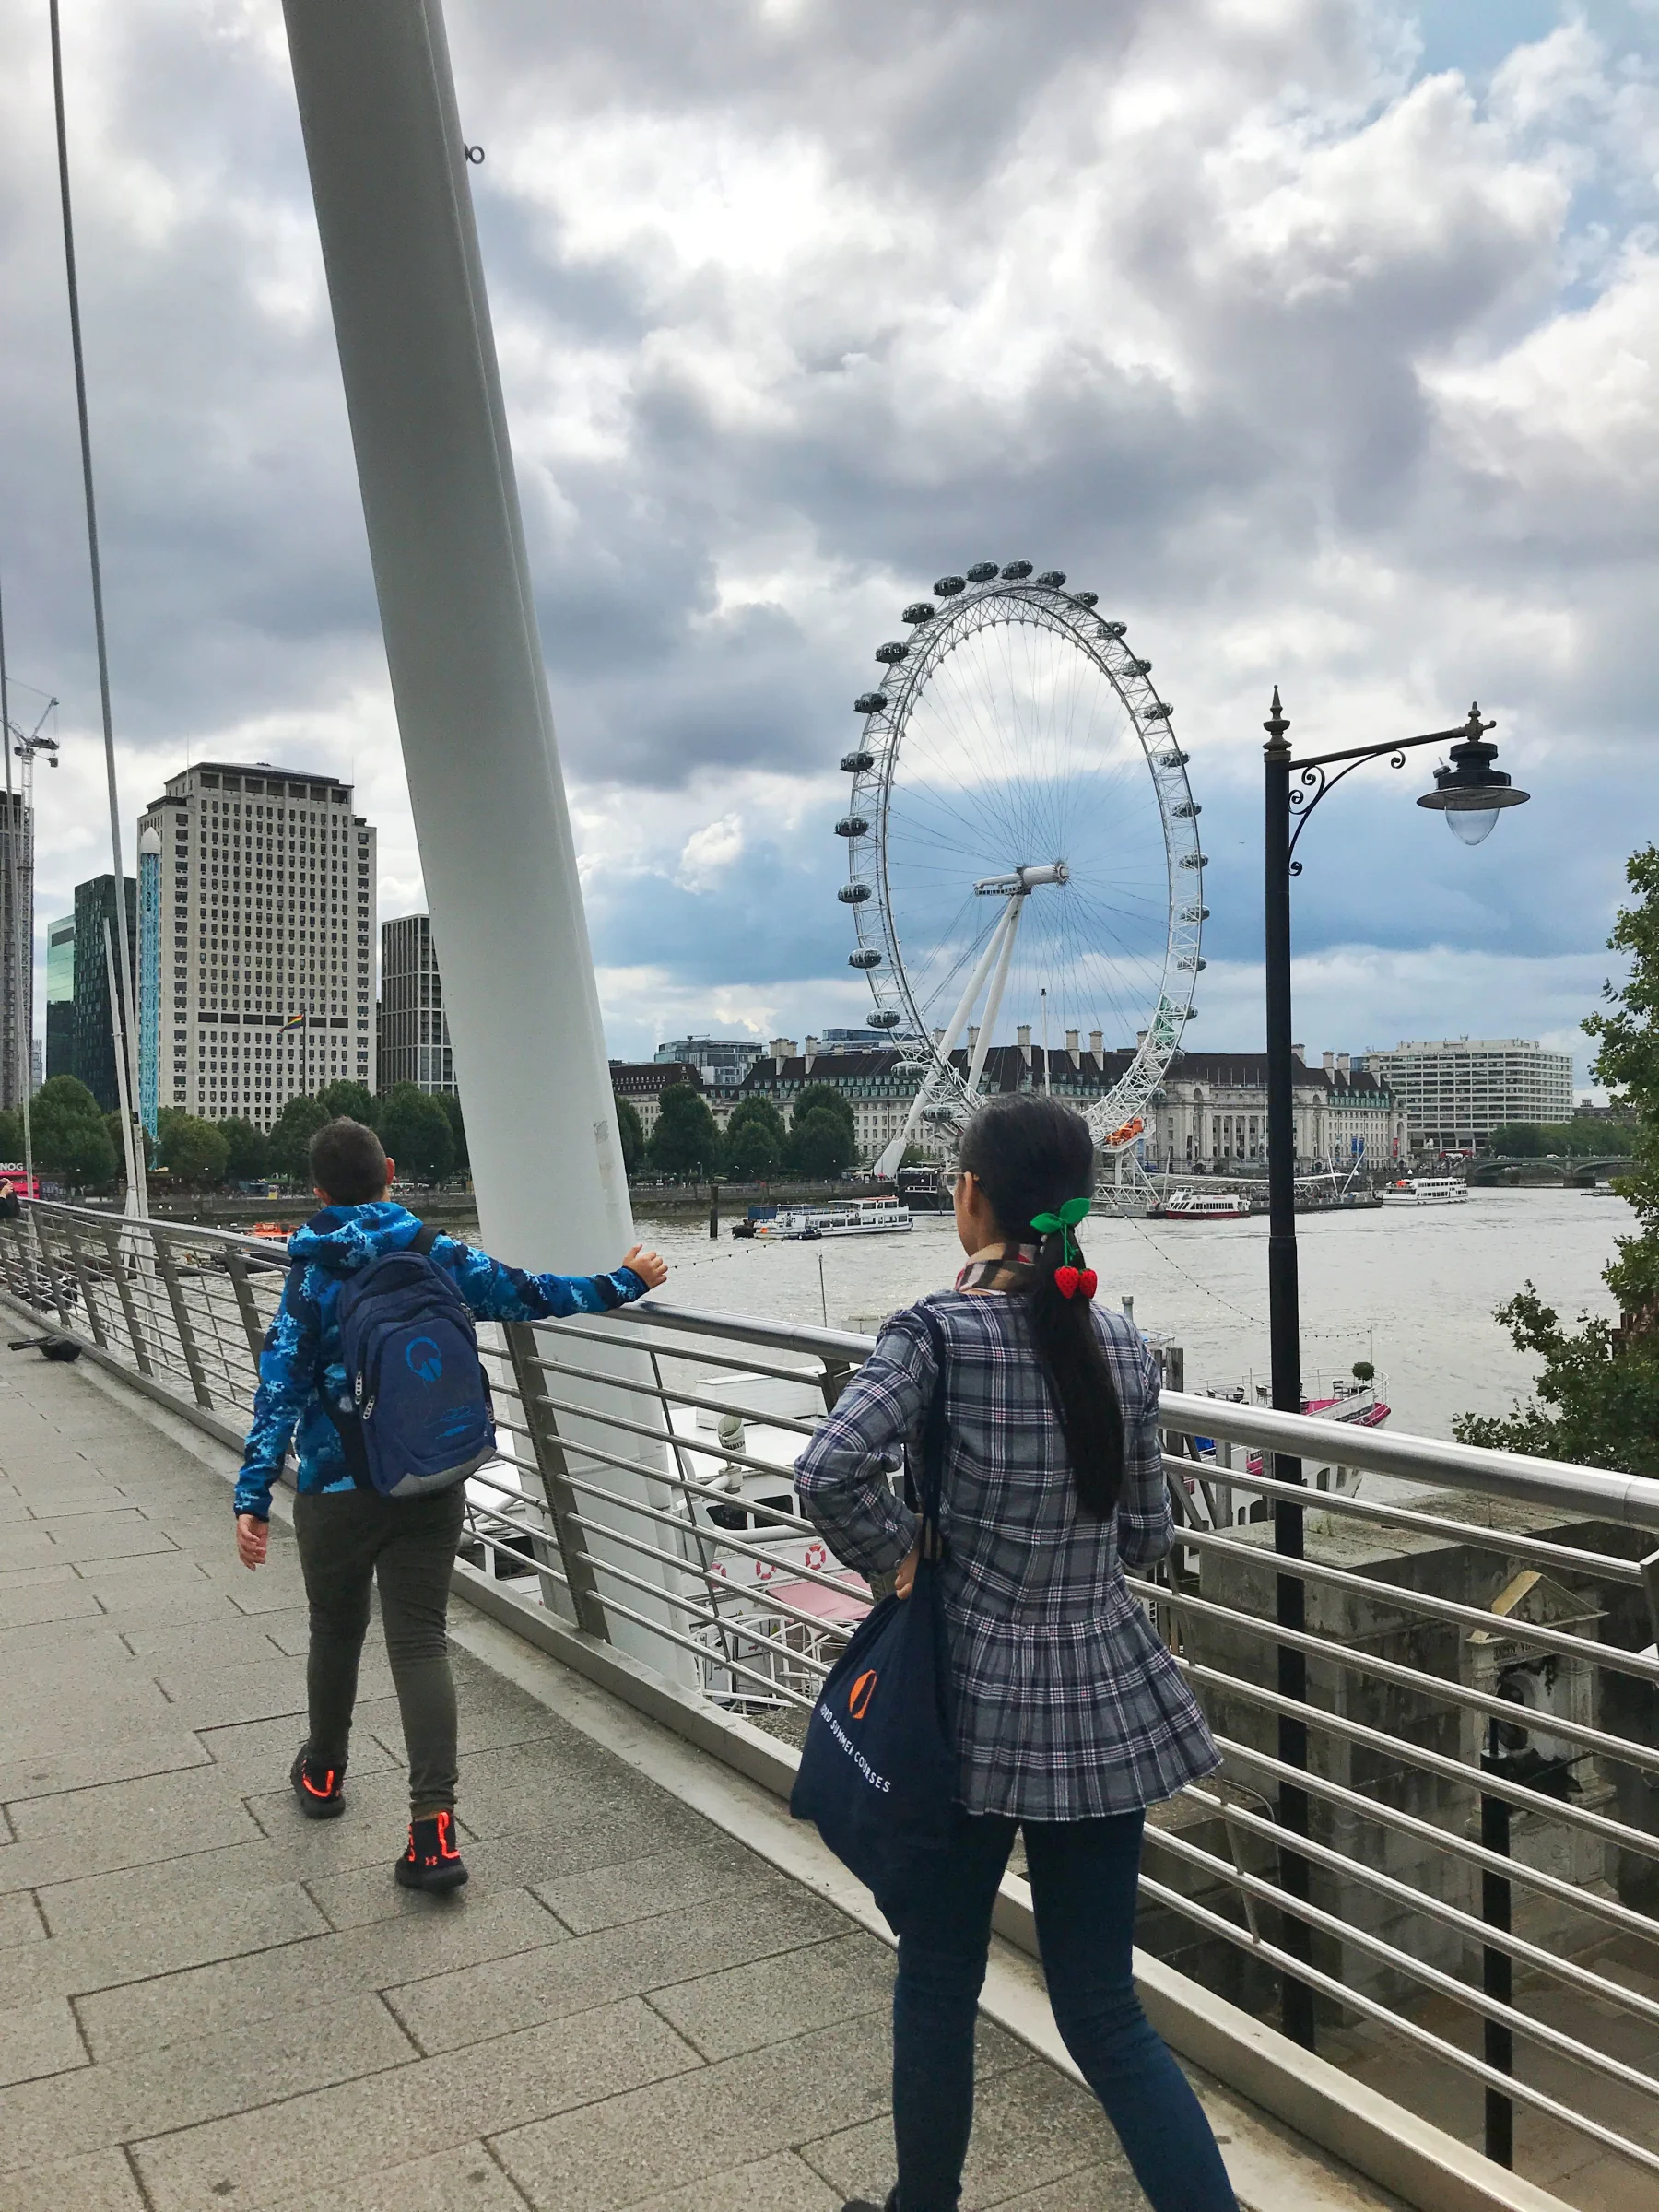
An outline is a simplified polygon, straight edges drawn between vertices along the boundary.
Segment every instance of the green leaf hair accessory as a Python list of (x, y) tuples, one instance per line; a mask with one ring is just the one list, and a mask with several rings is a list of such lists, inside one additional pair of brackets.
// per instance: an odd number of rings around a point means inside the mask
[(1072, 1231), (1090, 1211), (1091, 1200), (1084, 1194), (1066, 1201), (1056, 1212), (1038, 1214), (1032, 1217), (1030, 1227), (1045, 1235), (1058, 1233), (1064, 1236), (1064, 1258), (1066, 1265), (1076, 1265), (1080, 1257)]

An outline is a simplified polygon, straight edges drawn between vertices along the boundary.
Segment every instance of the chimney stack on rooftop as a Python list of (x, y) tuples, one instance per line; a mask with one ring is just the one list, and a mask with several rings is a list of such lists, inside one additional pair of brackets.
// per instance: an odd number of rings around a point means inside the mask
[(1065, 1048), (1069, 1058), (1074, 1068), (1080, 1066), (1079, 1032), (1075, 1030), (1067, 1030), (1065, 1033)]
[(1336, 1065), (1338, 1072), (1346, 1076), (1351, 1074), (1350, 1056), (1347, 1053), (1339, 1053), (1336, 1056)]
[(1031, 1061), (1031, 1025), (1019, 1025), (1017, 1029), (1017, 1042), (1025, 1065), (1029, 1067)]
[(1334, 1052), (1326, 1051), (1323, 1055), (1323, 1066), (1327, 1073), (1334, 1072), (1335, 1064), (1335, 1056)]
[(1090, 1051), (1098, 1067), (1103, 1069), (1104, 1053), (1103, 1045), (1103, 1032), (1098, 1030), (1090, 1032)]

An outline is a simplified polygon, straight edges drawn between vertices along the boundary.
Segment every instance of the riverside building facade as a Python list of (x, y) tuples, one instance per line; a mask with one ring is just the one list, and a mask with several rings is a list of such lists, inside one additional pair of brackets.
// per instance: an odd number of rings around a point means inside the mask
[(1496, 1129), (1510, 1124), (1566, 1122), (1573, 1111), (1573, 1062), (1570, 1053), (1547, 1049), (1535, 1040), (1463, 1040), (1404, 1042), (1390, 1051), (1368, 1051), (1363, 1065), (1385, 1081), (1405, 1108), (1414, 1147), (1421, 1150), (1471, 1152), (1482, 1149)]
[(236, 1115), (267, 1129), (289, 1097), (343, 1078), (376, 1087), (374, 999), (376, 833), (353, 809), (353, 787), (331, 778), (273, 766), (205, 762), (172, 777), (140, 818), (140, 836), (153, 830), (159, 841), (155, 992), (156, 1083), (159, 1102), (213, 1121)]
[(378, 1022), (379, 1079), (382, 1088), (406, 1082), (435, 1095), (456, 1094), (453, 1053), (429, 915), (418, 913), (386, 921), (381, 926), (381, 989)]
[[(1141, 1144), (1144, 1164), (1152, 1172), (1265, 1173), (1266, 1152), (1266, 1063), (1262, 1053), (1177, 1053), (1147, 1112)], [(916, 1061), (895, 1048), (823, 1051), (821, 1039), (807, 1037), (803, 1052), (792, 1039), (775, 1039), (745, 1078), (741, 1096), (766, 1096), (788, 1124), (797, 1098), (808, 1086), (826, 1085), (842, 1093), (852, 1109), (859, 1159), (868, 1165), (903, 1127), (916, 1089)], [(1298, 1046), (1292, 1079), (1297, 1159), (1303, 1168), (1388, 1170), (1408, 1150), (1406, 1114), (1382, 1077), (1334, 1052), (1312, 1067)], [(1014, 1044), (991, 1047), (981, 1077), (982, 1095), (1043, 1089), (1083, 1109), (1108, 1093), (1124, 1077), (1133, 1055), (1127, 1049), (1107, 1050), (1101, 1033), (1066, 1032), (1064, 1045), (1043, 1053), (1022, 1026)], [(943, 1158), (954, 1142), (950, 1130), (923, 1122), (911, 1141), (924, 1158)], [(971, 1029), (966, 1047), (951, 1056), (965, 1076), (978, 1038)]]

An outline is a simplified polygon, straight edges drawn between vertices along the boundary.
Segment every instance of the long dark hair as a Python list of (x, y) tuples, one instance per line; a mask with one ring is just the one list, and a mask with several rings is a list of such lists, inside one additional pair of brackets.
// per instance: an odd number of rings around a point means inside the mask
[[(992, 1100), (978, 1111), (963, 1134), (958, 1165), (976, 1178), (1009, 1244), (1038, 1244), (1036, 1269), (1025, 1299), (1031, 1337), (1053, 1392), (1080, 1503), (1087, 1512), (1106, 1518), (1115, 1510), (1124, 1475), (1124, 1421), (1112, 1371), (1093, 1323), (1089, 1300), (1079, 1295), (1067, 1300), (1056, 1286), (1055, 1272), (1067, 1259), (1062, 1232), (1042, 1233), (1032, 1227), (1034, 1216), (1057, 1213), (1065, 1201), (1093, 1193), (1094, 1152), (1089, 1128), (1079, 1114), (1053, 1099), (1018, 1093)], [(1077, 1265), (1084, 1264), (1073, 1231)]]

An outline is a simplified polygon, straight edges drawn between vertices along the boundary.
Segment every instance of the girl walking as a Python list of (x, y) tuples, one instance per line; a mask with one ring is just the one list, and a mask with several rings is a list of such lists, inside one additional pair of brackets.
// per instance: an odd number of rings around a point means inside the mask
[(1053, 1100), (1020, 1094), (984, 1106), (965, 1131), (954, 1188), (955, 1220), (968, 1259), (954, 1289), (924, 1300), (946, 1348), (941, 1375), (928, 1328), (913, 1310), (898, 1314), (796, 1465), (802, 1505), (841, 1559), (869, 1575), (895, 1572), (901, 1598), (914, 1575), (917, 1519), (887, 1481), (905, 1445), (917, 1449), (935, 1388), (943, 1391), (946, 1430), (939, 1580), (959, 1783), (951, 1845), (927, 1897), (900, 1922), (894, 2008), (893, 2108), (899, 2178), (886, 2212), (955, 2212), (971, 2125), (973, 2033), (996, 1893), (1017, 1830), (1023, 1830), (1037, 1929), (1054, 2018), (1070, 2052), (1112, 2122), (1153, 2212), (1235, 2212), (1235, 2200), (1210, 2128), (1185, 2077), (1144, 2016), (1132, 1983), (1131, 1950), (1145, 1810), (1219, 1762), (1196, 1703), (1123, 1576), (1167, 1552), (1172, 1533), (1156, 1426), (1158, 1381), (1137, 1331), (1099, 1306), (1074, 1233), (1093, 1182), (1093, 1142), (1082, 1117)]

